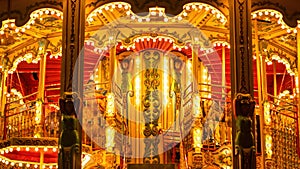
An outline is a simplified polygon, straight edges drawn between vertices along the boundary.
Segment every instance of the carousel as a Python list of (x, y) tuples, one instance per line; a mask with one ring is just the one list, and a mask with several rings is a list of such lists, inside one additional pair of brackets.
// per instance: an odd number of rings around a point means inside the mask
[[(67, 3), (59, 1), (23, 2), (0, 1), (0, 5), (6, 7), (0, 13), (0, 149), (0, 168), (15, 169), (32, 169), (79, 168), (85, 169), (140, 168), (180, 168), (227, 169), (236, 168), (235, 163), (244, 159), (234, 160), (238, 152), (246, 153), (256, 168), (283, 168), (292, 169), (300, 167), (299, 122), (298, 100), (299, 96), (298, 61), (297, 57), (300, 50), (300, 37), (297, 33), (300, 29), (300, 24), (293, 25), (284, 15), (284, 11), (278, 10), (272, 5), (253, 2), (250, 19), (251, 24), (252, 50), (251, 63), (248, 71), (253, 77), (253, 89), (251, 98), (242, 94), (234, 99), (232, 85), (237, 81), (235, 76), (244, 70), (237, 69), (233, 72), (232, 46), (231, 37), (230, 14), (228, 2), (180, 2), (180, 9), (165, 3), (146, 3), (98, 1), (87, 0), (81, 10), (85, 11), (85, 16), (77, 15), (75, 11), (63, 8)], [(79, 25), (85, 31), (80, 33), (80, 28), (68, 29), (65, 22), (72, 23), (84, 16), (85, 23)], [(243, 144), (244, 135), (248, 140)], [(69, 52), (68, 45), (81, 47), (71, 47)], [(65, 33), (66, 28), (70, 36)], [(85, 35), (81, 37), (75, 33)], [(80, 91), (75, 94), (71, 91)]]

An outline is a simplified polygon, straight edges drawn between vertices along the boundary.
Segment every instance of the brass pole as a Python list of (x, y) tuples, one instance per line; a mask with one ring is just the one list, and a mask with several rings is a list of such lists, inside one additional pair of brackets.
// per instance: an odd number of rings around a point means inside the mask
[(258, 93), (258, 97), (259, 103), (258, 102), (260, 114), (259, 112), (260, 120), (261, 128), (260, 126), (261, 142), (261, 148), (262, 154), (261, 152), (262, 163), (261, 168), (264, 169), (265, 157), (265, 135), (263, 134), (264, 132), (264, 111), (263, 102), (265, 98), (264, 98), (262, 94), (263, 92), (262, 83), (264, 83), (263, 81), (267, 79), (262, 78), (262, 74), (261, 63), (261, 55), (259, 49), (259, 39), (258, 34), (257, 19), (254, 20), (255, 37), (254, 44), (255, 42), (256, 60), (256, 66), (257, 72), (256, 70), (257, 76)]
[[(297, 74), (298, 85), (296, 89), (297, 94), (298, 98), (297, 97), (298, 102), (297, 100), (298, 104), (297, 114), (298, 120), (297, 120), (298, 122), (298, 134), (297, 132), (298, 136), (300, 133), (299, 129), (300, 131), (300, 100), (299, 102), (300, 98), (300, 30), (298, 27), (297, 29), (297, 59), (298, 57), (297, 61), (297, 65), (298, 75)], [(298, 143), (299, 145), (299, 142)]]
[(225, 95), (226, 83), (226, 59), (225, 46), (222, 46), (222, 98), (223, 96), (223, 92)]
[[(112, 82), (115, 80), (112, 78), (116, 78), (114, 77), (115, 69), (116, 68), (117, 68), (116, 51), (116, 47), (114, 44), (110, 49), (110, 82)], [(112, 87), (111, 85), (110, 90), (112, 90), (113, 85)]]
[(45, 168), (43, 167), (44, 163), (44, 151), (42, 148), (40, 151), (40, 169), (41, 169)]
[(274, 95), (274, 102), (278, 101), (276, 100), (277, 96), (277, 74), (276, 65), (276, 61), (273, 61), (273, 81)]
[(192, 45), (192, 69), (193, 75), (192, 73), (195, 83), (194, 88), (195, 90), (198, 86), (198, 82), (199, 84), (198, 79), (197, 72), (198, 62), (198, 58), (199, 46), (197, 45)]
[(4, 116), (5, 111), (6, 97), (7, 88), (6, 83), (8, 73), (7, 70), (6, 70), (2, 71), (1, 87), (0, 92), (1, 92), (0, 95), (1, 107), (0, 112), (0, 116)]

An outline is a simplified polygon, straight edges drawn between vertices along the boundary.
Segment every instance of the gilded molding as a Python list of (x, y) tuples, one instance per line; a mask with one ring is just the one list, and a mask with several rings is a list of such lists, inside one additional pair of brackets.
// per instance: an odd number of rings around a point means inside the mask
[(299, 8), (293, 8), (300, 5), (298, 0), (292, 0), (294, 1), (288, 0), (290, 1), (274, 0), (252, 0), (252, 4), (251, 8), (253, 12), (254, 11), (261, 9), (273, 9), (278, 11), (282, 13), (284, 21), (290, 26), (292, 27), (296, 27), (297, 25), (297, 20), (300, 20), (300, 12)]
[[(30, 13), (40, 8), (53, 8), (62, 11), (63, 5), (62, 0), (37, 0), (25, 1), (19, 2), (21, 1), (15, 2), (11, 0), (10, 3), (13, 4), (19, 4), (17, 5), (11, 6), (11, 7), (10, 11), (6, 10), (5, 11), (0, 13), (0, 19), (1, 21), (5, 20), (9, 18), (13, 18), (16, 19), (16, 26), (20, 26), (25, 24), (30, 18)], [(0, 21), (0, 26), (1, 28), (2, 24)], [(7, 4), (6, 4), (7, 6), (9, 5)]]
[[(197, 2), (199, 2), (211, 5), (215, 7), (220, 10), (227, 15), (229, 12), (229, 7), (227, 1), (217, 0), (195, 0), (191, 1), (187, 0), (153, 0), (125, 0), (122, 2), (126, 2), (130, 4), (133, 12), (136, 13), (140, 13), (149, 12), (149, 7), (153, 7), (157, 6), (166, 8), (165, 9), (168, 14), (176, 15), (182, 12), (183, 6), (188, 3)], [(87, 0), (86, 6), (85, 6), (87, 10), (87, 14), (88, 14), (95, 9), (105, 4), (112, 2), (116, 2), (117, 1), (107, 0)]]

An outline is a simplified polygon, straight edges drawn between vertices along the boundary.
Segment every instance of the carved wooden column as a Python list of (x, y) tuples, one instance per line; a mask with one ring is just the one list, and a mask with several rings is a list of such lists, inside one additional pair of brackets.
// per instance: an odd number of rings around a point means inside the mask
[(230, 42), (231, 50), (231, 92), (234, 106), (233, 127), (232, 139), (233, 149), (233, 169), (252, 169), (256, 168), (255, 159), (255, 140), (254, 136), (255, 131), (254, 118), (254, 103), (252, 99), (253, 95), (253, 83), (252, 60), (252, 43), (251, 20), (251, 0), (229, 0), (230, 8), (230, 36), (231, 44)]
[(59, 140), (59, 161), (58, 163), (59, 169), (81, 169), (81, 125), (82, 110), (81, 105), (83, 82), (83, 49), (84, 43), (85, 9), (85, 0), (65, 0), (63, 3), (63, 18), (64, 16), (63, 25), (63, 52), (61, 74), (61, 98), (59, 102), (62, 115), (61, 132)]

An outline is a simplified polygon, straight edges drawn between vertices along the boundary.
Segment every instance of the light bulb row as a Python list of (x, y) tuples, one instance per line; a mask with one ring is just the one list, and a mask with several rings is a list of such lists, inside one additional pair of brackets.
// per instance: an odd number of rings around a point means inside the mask
[(63, 19), (63, 13), (60, 11), (55, 9), (49, 8), (43, 8), (35, 11), (30, 14), (30, 18), (28, 22), (24, 25), (20, 27), (17, 27), (15, 24), (15, 20), (13, 19), (9, 19), (5, 21), (3, 21), (4, 25), (3, 23), (1, 30), (0, 28), (0, 34), (3, 35), (8, 27), (14, 31), (10, 31), (10, 33), (14, 33), (13, 32), (17, 33), (22, 32), (26, 32), (26, 30), (31, 28), (31, 25), (35, 24), (35, 21), (38, 17), (40, 20), (44, 19), (40, 16), (47, 15), (54, 15), (60, 18), (61, 19)]
[(210, 5), (201, 3), (189, 3), (185, 5), (184, 4), (183, 8), (185, 11), (181, 13), (184, 17), (187, 16), (186, 11), (190, 11), (194, 10), (196, 11), (201, 10), (210, 11), (210, 13), (216, 17), (222, 24), (224, 24), (228, 21), (227, 20), (224, 14), (218, 10), (218, 9)]
[(38, 152), (42, 150), (45, 152), (57, 152), (57, 147), (49, 146), (46, 147), (42, 146), (38, 146), (32, 147), (28, 146), (24, 147), (26, 146), (9, 146), (11, 147), (1, 149), (0, 152), (0, 154), (7, 154), (12, 152), (16, 150), (17, 151), (25, 150), (26, 151), (34, 150), (34, 151)]
[(284, 58), (282, 58), (277, 55), (273, 55), (270, 59), (266, 58), (265, 61), (267, 64), (268, 65), (272, 65), (272, 60), (274, 60), (278, 62), (279, 63), (280, 63), (284, 64), (287, 71), (292, 77), (293, 75), (294, 77), (295, 73), (291, 68), (290, 63)]
[(217, 41), (213, 43), (213, 46), (216, 47), (223, 46), (224, 47), (228, 47), (226, 48), (230, 49), (230, 44), (228, 42), (224, 41)]
[[(11, 160), (5, 157), (1, 156), (0, 157), (0, 162), (4, 163), (6, 165), (16, 166), (23, 167), (27, 167), (27, 168), (31, 167), (38, 168), (40, 167), (40, 163), (30, 162), (23, 161)], [(54, 169), (58, 167), (56, 163), (55, 165), (54, 163), (52, 164), (44, 164), (43, 163), (42, 168), (49, 169)]]
[(41, 58), (37, 57), (33, 59), (33, 54), (31, 53), (26, 53), (23, 57), (19, 57), (13, 62), (13, 66), (8, 70), (8, 74), (13, 74), (13, 73), (16, 69), (19, 63), (21, 63), (23, 61), (27, 61), (32, 63), (37, 64), (40, 59)]
[(113, 2), (111, 3), (110, 3), (103, 5), (95, 10), (90, 14), (88, 15), (87, 20), (90, 24), (91, 23), (94, 21), (94, 17), (95, 17), (99, 14), (103, 13), (103, 11), (110, 11), (108, 10), (112, 11), (116, 9), (116, 8), (123, 9), (125, 10), (127, 15), (130, 15), (131, 11), (130, 13), (131, 6), (129, 4), (122, 2)]
[[(287, 33), (297, 33), (297, 28), (292, 28), (287, 25), (283, 20), (283, 15), (279, 12), (274, 10), (268, 9), (262, 9), (264, 10), (259, 10), (254, 12), (251, 14), (253, 19), (255, 19), (255, 18), (264, 16), (273, 17), (277, 19), (277, 24), (281, 25), (282, 30), (283, 29), (286, 29)], [(299, 22), (297, 27), (300, 28), (300, 24)], [(269, 18), (268, 19), (269, 21)]]

